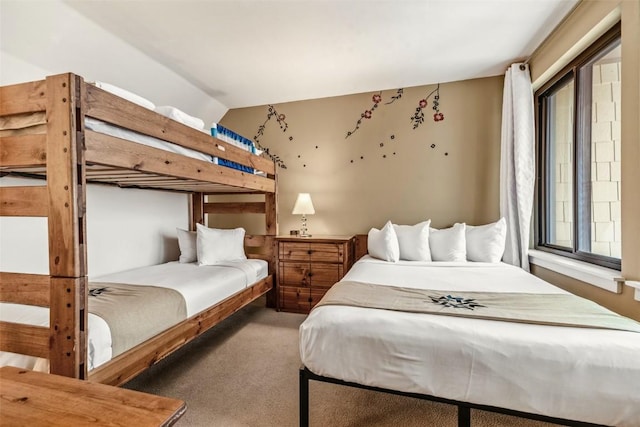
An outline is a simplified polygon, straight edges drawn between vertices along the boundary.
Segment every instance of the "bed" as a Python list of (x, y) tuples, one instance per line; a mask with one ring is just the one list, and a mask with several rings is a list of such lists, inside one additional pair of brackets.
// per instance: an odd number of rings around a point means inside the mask
[[(181, 320), (191, 319), (260, 281), (268, 277), (268, 262), (256, 259), (200, 266), (195, 263), (181, 263), (176, 261), (129, 270), (96, 277), (90, 281), (87, 348), (87, 365), (90, 372), (137, 345), (174, 326)], [(107, 303), (115, 305), (113, 315), (130, 320), (141, 320), (141, 331), (130, 331), (127, 324), (114, 323), (113, 327), (125, 328), (120, 337), (115, 336), (107, 316), (100, 316), (101, 309), (93, 304), (113, 289), (119, 289), (123, 283), (130, 287), (125, 290), (140, 291), (135, 287), (141, 287), (139, 298), (125, 304), (117, 295)], [(47, 308), (0, 302), (0, 321), (12, 321), (23, 324), (48, 327), (49, 313)], [(0, 366), (10, 365), (33, 370), (48, 371), (48, 360), (12, 353), (0, 352)], [(184, 308), (180, 314), (169, 316), (183, 302), (176, 303), (171, 299), (164, 301), (148, 297), (153, 296), (156, 289), (149, 293), (144, 290), (158, 287), (176, 291), (184, 302)], [(143, 308), (151, 313), (136, 313)], [(127, 310), (133, 305), (134, 310)], [(138, 303), (144, 298), (143, 304)]]
[[(470, 425), (470, 408), (484, 409), (568, 425), (601, 425), (640, 426), (640, 332), (520, 323), (338, 305), (325, 305), (314, 309), (300, 328), (300, 350), (303, 367), (300, 374), (301, 425), (308, 425), (308, 383), (310, 379), (373, 389), (456, 404), (459, 410), (459, 425)], [(366, 256), (355, 264), (342, 281), (365, 282), (374, 286), (389, 285), (454, 292), (481, 291), (561, 295), (565, 292), (515, 267), (501, 263), (399, 261), (393, 264)]]
[[(47, 359), (51, 373), (113, 384), (121, 384), (252, 301), (267, 293), (267, 301), (273, 305), (274, 238), (276, 234), (276, 169), (272, 161), (215, 138), (200, 130), (154, 111), (131, 98), (119, 96), (99, 85), (86, 83), (82, 77), (67, 73), (32, 82), (0, 87), (0, 118), (13, 131), (1, 132), (0, 173), (47, 179), (42, 186), (0, 187), (0, 214), (4, 216), (45, 217), (48, 223), (49, 275), (8, 272), (0, 272), (0, 294), (2, 302), (49, 308), (49, 326), (37, 326), (6, 321), (0, 322), (0, 350)], [(89, 290), (85, 237), (86, 187), (90, 183), (190, 193), (190, 229), (205, 222), (206, 214), (262, 213), (265, 219), (265, 234), (244, 237), (249, 259), (263, 259), (268, 264), (269, 275), (115, 357), (88, 373), (87, 327), (90, 323), (87, 310)], [(248, 194), (262, 194), (265, 201), (247, 202), (215, 202), (215, 194)], [(130, 134), (161, 143), (171, 148), (136, 142)], [(224, 162), (240, 165), (259, 174), (222, 166)], [(124, 131), (116, 136), (101, 126)], [(14, 125), (31, 118), (31, 125)]]

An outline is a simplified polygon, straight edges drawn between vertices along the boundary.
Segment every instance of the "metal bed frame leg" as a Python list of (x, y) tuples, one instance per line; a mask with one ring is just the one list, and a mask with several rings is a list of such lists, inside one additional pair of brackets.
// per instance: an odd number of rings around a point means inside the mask
[(301, 368), (299, 372), (299, 423), (300, 427), (309, 427), (309, 377), (306, 368)]
[(458, 427), (471, 427), (471, 422), (470, 407), (463, 405), (458, 405)]

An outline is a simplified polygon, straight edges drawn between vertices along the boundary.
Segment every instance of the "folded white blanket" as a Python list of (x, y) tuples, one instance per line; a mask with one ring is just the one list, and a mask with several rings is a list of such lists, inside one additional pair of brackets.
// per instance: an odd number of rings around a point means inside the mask
[(204, 129), (204, 122), (201, 118), (194, 117), (174, 107), (170, 106), (157, 106), (154, 111), (166, 117), (170, 118), (190, 127), (200, 130)]
[(147, 109), (154, 110), (155, 104), (147, 99), (126, 90), (118, 87), (111, 84), (98, 81), (93, 83), (95, 86), (100, 88), (115, 95), (119, 96), (129, 101), (137, 104)]

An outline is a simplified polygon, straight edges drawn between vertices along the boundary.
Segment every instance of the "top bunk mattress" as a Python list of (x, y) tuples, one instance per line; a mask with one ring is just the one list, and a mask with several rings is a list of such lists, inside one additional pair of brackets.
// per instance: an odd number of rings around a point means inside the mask
[[(300, 353), (303, 364), (316, 374), (375, 387), (436, 396), (458, 401), (489, 405), (562, 418), (622, 426), (640, 426), (640, 358), (640, 333), (622, 331), (519, 323), (357, 307), (328, 305), (315, 308), (300, 327)], [(380, 261), (367, 256), (356, 263), (343, 279), (375, 284), (448, 291), (472, 291), (561, 294), (566, 292), (518, 268), (506, 264), (423, 262), (402, 261), (395, 263)]]
[(91, 117), (85, 117), (85, 127), (90, 130), (134, 142), (154, 148), (160, 149), (177, 154), (208, 162), (213, 162), (213, 156), (188, 148), (156, 138), (129, 130)]
[[(265, 176), (264, 172), (227, 160), (154, 137), (140, 133), (90, 117), (85, 117), (85, 125), (86, 129), (133, 142), (150, 147), (199, 160), (228, 167), (250, 173)], [(46, 120), (44, 112), (31, 113), (13, 116), (9, 118), (0, 118), (0, 136), (17, 136), (27, 132), (46, 133)], [(195, 129), (201, 132), (210, 135), (209, 133), (202, 129)], [(215, 142), (212, 136), (212, 144)]]

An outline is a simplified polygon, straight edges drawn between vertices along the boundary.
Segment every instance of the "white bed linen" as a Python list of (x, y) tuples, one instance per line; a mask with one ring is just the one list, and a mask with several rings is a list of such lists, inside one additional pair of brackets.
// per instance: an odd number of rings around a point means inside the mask
[(142, 134), (89, 117), (85, 117), (85, 128), (97, 132), (124, 139), (154, 148), (156, 148), (196, 159), (205, 161), (210, 163), (213, 162), (213, 156), (153, 137)]
[[(123, 283), (139, 285), (149, 285), (174, 289), (185, 298), (188, 318), (239, 292), (268, 275), (268, 263), (262, 260), (252, 259), (237, 262), (229, 262), (213, 266), (198, 266), (194, 263), (186, 263), (173, 262), (134, 269), (93, 278), (91, 281), (98, 282)], [(88, 370), (97, 367), (111, 359), (111, 333), (108, 325), (101, 317), (89, 313), (88, 356)], [(49, 308), (6, 303), (0, 303), (0, 320), (39, 326), (49, 327)], [(7, 352), (0, 352), (0, 366), (8, 365), (43, 371), (48, 371), (48, 363), (44, 359)]]
[[(97, 119), (85, 117), (85, 128), (91, 130), (134, 142), (151, 147), (178, 154), (215, 164), (219, 164), (219, 159), (218, 157), (207, 154), (172, 143), (160, 139), (119, 127)], [(266, 176), (267, 174), (262, 171), (255, 170), (254, 175)], [(211, 134), (205, 129), (198, 129), (209, 136)], [(260, 155), (260, 153), (256, 152), (256, 155)]]
[[(89, 313), (88, 322), (90, 337), (87, 343), (88, 363), (88, 370), (92, 369), (110, 360), (112, 356), (112, 347), (111, 334), (107, 323), (100, 317)], [(7, 303), (0, 303), (0, 321), (7, 321), (24, 324), (47, 327), (49, 326), (49, 308)], [(0, 366), (8, 365), (23, 368), (44, 372), (48, 372), (49, 367), (48, 360), (40, 358), (13, 353), (0, 351)]]
[(177, 261), (146, 267), (139, 268), (92, 278), (91, 282), (101, 282), (124, 283), (138, 285), (148, 285), (169, 288), (178, 291), (185, 298), (188, 318), (211, 306), (225, 298), (244, 289), (249, 285), (267, 276), (268, 265), (266, 261), (255, 259), (233, 262), (226, 262), (215, 265), (199, 266), (195, 263), (181, 263)]
[[(459, 401), (483, 404), (550, 416), (618, 426), (640, 426), (640, 334), (622, 331), (547, 326), (342, 306), (323, 306), (313, 310), (300, 328), (300, 353), (303, 364), (316, 374), (361, 384), (408, 392), (432, 395)], [(437, 290), (558, 293), (566, 293), (516, 267), (505, 264), (471, 263), (385, 262), (366, 257), (354, 265), (343, 280), (348, 280)]]

